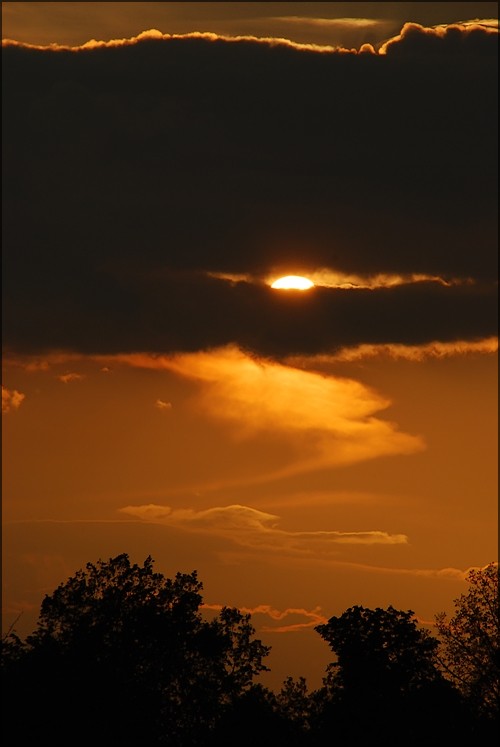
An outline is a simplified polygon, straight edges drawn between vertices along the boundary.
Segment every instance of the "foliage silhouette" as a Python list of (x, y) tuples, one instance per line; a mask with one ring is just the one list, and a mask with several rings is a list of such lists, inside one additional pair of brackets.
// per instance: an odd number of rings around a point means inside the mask
[(311, 701), (308, 693), (306, 679), (300, 676), (296, 681), (291, 677), (287, 677), (283, 684), (281, 689), (276, 698), (277, 707), (283, 716), (302, 730), (306, 731), (310, 728), (311, 708)]
[(412, 611), (399, 611), (390, 606), (385, 610), (378, 607), (374, 610), (355, 605), (338, 617), (333, 617), (326, 623), (315, 628), (328, 643), (338, 658), (328, 666), (323, 689), (319, 696), (318, 733), (324, 736), (334, 728), (339, 737), (339, 744), (343, 743), (393, 745), (416, 745), (422, 742), (429, 744), (442, 744), (460, 724), (460, 732), (469, 727), (462, 717), (458, 695), (440, 672), (436, 655), (439, 643), (428, 631), (418, 628)]
[(498, 692), (498, 564), (469, 573), (470, 591), (456, 601), (456, 615), (448, 622), (444, 613), (436, 617), (443, 644), (418, 625), (412, 611), (354, 606), (315, 629), (335, 653), (335, 659), (327, 668), (322, 687), (309, 693), (305, 679), (288, 677), (277, 694), (253, 681), (266, 668), (263, 662), (270, 649), (255, 638), (249, 615), (225, 606), (214, 619), (205, 620), (200, 612), (202, 586), (195, 571), (168, 579), (153, 570), (153, 560), (148, 556), (142, 566), (131, 564), (127, 553), (105, 561), (89, 563), (43, 600), (36, 630), (23, 642), (11, 628), (2, 640), (3, 700), (3, 742), (7, 745), (66, 747), (253, 747), (267, 744), (300, 747), (378, 745), (388, 747), (452, 744), (456, 747), (489, 746), (497, 743), (495, 697)]
[(498, 718), (500, 694), (500, 611), (498, 602), (499, 570), (498, 563), (491, 563), (482, 569), (471, 569), (467, 576), (469, 591), (455, 600), (455, 615), (448, 621), (446, 613), (436, 614), (436, 624), (443, 643), (443, 648), (440, 658), (446, 672), (478, 713), (488, 718)]
[(225, 607), (216, 618), (209, 622), (203, 620), (199, 611), (202, 585), (195, 574), (177, 574), (173, 581), (153, 572), (153, 561), (149, 556), (142, 567), (130, 563), (128, 555), (122, 554), (106, 562), (90, 563), (43, 600), (37, 629), (23, 644), (12, 635), (4, 648), (12, 689), (8, 705), (10, 728), (5, 722), (7, 745), (15, 742), (16, 697), (22, 691), (22, 723), (32, 742), (41, 745), (87, 745), (95, 743), (97, 733), (103, 745), (169, 745), (202, 744), (224, 711), (250, 688), (254, 677), (266, 668), (262, 662), (270, 649), (254, 638), (249, 616)]

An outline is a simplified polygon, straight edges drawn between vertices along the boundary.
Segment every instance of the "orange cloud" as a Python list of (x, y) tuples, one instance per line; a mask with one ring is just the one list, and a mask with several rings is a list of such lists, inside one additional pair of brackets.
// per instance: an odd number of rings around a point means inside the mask
[[(296, 42), (281, 36), (258, 36), (251, 34), (221, 34), (209, 31), (201, 32), (197, 31), (180, 34), (167, 34), (153, 28), (144, 31), (133, 37), (104, 40), (91, 39), (83, 44), (75, 45), (52, 43), (45, 45), (21, 42), (8, 38), (2, 39), (2, 47), (17, 46), (41, 50), (81, 52), (94, 49), (132, 46), (146, 40), (201, 39), (214, 42), (254, 42), (267, 44), (271, 46), (285, 46), (300, 50), (321, 53), (332, 53), (349, 54), (366, 53), (384, 55), (395, 50), (398, 45), (407, 47), (417, 35), (438, 39), (446, 39), (458, 33), (465, 37), (478, 32), (484, 32), (489, 34), (498, 33), (498, 19), (476, 19), (468, 21), (439, 25), (429, 28), (416, 23), (405, 23), (399, 34), (391, 37), (376, 50), (371, 43), (363, 43), (358, 49), (354, 47), (350, 48), (341, 45)], [(380, 19), (358, 18), (337, 18), (333, 19), (291, 16), (269, 17), (265, 21), (267, 28), (272, 22), (287, 25), (292, 29), (319, 29), (327, 31), (354, 32), (363, 33), (377, 29), (389, 33), (395, 29), (395, 22)]]
[(271, 17), (269, 20), (281, 21), (295, 25), (306, 26), (317, 26), (331, 28), (361, 28), (384, 27), (389, 28), (393, 26), (395, 22), (369, 18), (355, 18), (351, 17), (337, 18), (323, 18), (304, 16), (279, 16), (277, 17)]
[(107, 41), (92, 39), (80, 45), (73, 46), (54, 43), (47, 45), (38, 45), (18, 42), (12, 39), (2, 39), (2, 46), (18, 46), (41, 50), (81, 52), (87, 50), (128, 46), (132, 46), (145, 40), (200, 39), (213, 42), (221, 41), (228, 42), (255, 42), (267, 44), (271, 46), (286, 46), (299, 50), (319, 52), (355, 52), (355, 50), (348, 50), (338, 49), (329, 45), (310, 44), (294, 42), (286, 38), (270, 37), (258, 37), (251, 35), (223, 35), (211, 32), (192, 32), (184, 34), (164, 34), (156, 29), (149, 29), (133, 37), (107, 40)]
[(200, 510), (189, 509), (174, 509), (168, 506), (151, 505), (125, 506), (118, 511), (151, 523), (158, 523), (167, 526), (198, 533), (205, 533), (220, 536), (244, 547), (303, 554), (327, 552), (337, 545), (370, 545), (379, 544), (386, 545), (407, 544), (407, 536), (402, 534), (389, 534), (380, 530), (344, 532), (332, 530), (302, 531), (288, 531), (277, 528), (279, 516), (241, 505), (231, 505)]
[(483, 21), (479, 19), (476, 20), (450, 24), (444, 24), (432, 27), (425, 27), (416, 23), (405, 23), (400, 33), (381, 45), (378, 51), (379, 55), (385, 55), (391, 53), (399, 48), (407, 49), (415, 42), (427, 40), (431, 42), (437, 40), (447, 40), (451, 41), (459, 38), (467, 40), (467, 38), (479, 33), (487, 35), (498, 35), (498, 21), (495, 22), (496, 19), (486, 19)]
[(251, 357), (233, 346), (206, 352), (168, 356), (153, 356), (142, 354), (118, 356), (119, 360), (140, 367), (169, 370), (199, 382), (200, 386), (194, 401), (196, 408), (215, 419), (225, 421), (231, 426), (234, 436), (241, 439), (250, 438), (263, 432), (276, 435), (294, 450), (293, 463), (263, 478), (256, 477), (254, 482), (366, 460), (388, 455), (417, 453), (425, 447), (421, 438), (399, 432), (394, 424), (374, 417), (376, 412), (389, 406), (389, 401), (359, 382), (349, 379), (322, 375)]
[(84, 360), (87, 356), (77, 353), (53, 351), (41, 358), (36, 355), (30, 354), (26, 355), (6, 352), (3, 357), (3, 363), (4, 367), (20, 368), (30, 373), (34, 373), (47, 372), (54, 366), (61, 364), (68, 364)]
[[(309, 566), (330, 570), (338, 568), (361, 573), (376, 574), (425, 579), (432, 579), (445, 582), (466, 582), (470, 567), (465, 570), (455, 567), (433, 568), (413, 568), (393, 566), (383, 566), (344, 559), (334, 554), (311, 553), (302, 555), (290, 552), (286, 554), (281, 550), (274, 553), (268, 551), (266, 558), (267, 564), (289, 569), (295, 566), (299, 569), (304, 569), (304, 562)], [(219, 554), (221, 560), (228, 564), (240, 563), (251, 559), (253, 550), (242, 546), (237, 548), (224, 547)]]
[[(365, 385), (352, 379), (323, 375), (247, 355), (236, 347), (231, 346), (204, 352), (168, 356), (143, 353), (120, 354), (111, 356), (80, 356), (80, 360), (94, 360), (100, 365), (126, 365), (139, 368), (170, 371), (198, 383), (190, 404), (197, 412), (228, 424), (232, 437), (238, 440), (257, 438), (264, 434), (275, 439), (285, 447), (288, 456), (284, 466), (257, 473), (254, 477), (245, 479), (245, 484), (257, 484), (311, 471), (355, 463), (382, 456), (418, 453), (425, 448), (422, 438), (400, 432), (395, 424), (376, 417), (377, 412), (389, 406), (391, 402)], [(6, 364), (12, 366), (27, 366), (26, 358), (12, 356)], [(56, 352), (54, 362), (61, 363), (65, 357)], [(169, 403), (165, 402), (166, 407), (157, 403), (156, 407), (166, 411)], [(233, 480), (223, 484), (227, 486), (241, 483)], [(71, 353), (67, 360), (76, 360)]]
[[(327, 622), (327, 618), (321, 613), (321, 607), (317, 607), (313, 610), (307, 610), (303, 608), (288, 608), (284, 610), (278, 610), (266, 604), (262, 604), (255, 607), (238, 607), (241, 613), (254, 615), (264, 615), (275, 621), (281, 621), (288, 617), (305, 617), (308, 621), (306, 622), (290, 623), (286, 625), (276, 626), (261, 626), (262, 632), (271, 632), (275, 633), (294, 632), (316, 626)], [(222, 609), (224, 605), (216, 604), (201, 604), (202, 609), (211, 610), (218, 612)]]
[(432, 358), (448, 358), (454, 356), (459, 356), (475, 354), (493, 354), (498, 352), (498, 337), (489, 337), (481, 340), (471, 341), (462, 340), (447, 342), (436, 341), (419, 345), (387, 344), (364, 344), (353, 347), (346, 347), (333, 354), (302, 357), (293, 356), (286, 360), (292, 365), (298, 365), (335, 362), (349, 362), (369, 358), (381, 357), (419, 362)]
[[(474, 354), (493, 354), (498, 352), (498, 337), (493, 336), (477, 340), (457, 340), (445, 342), (437, 341), (415, 345), (394, 343), (366, 344), (344, 347), (334, 353), (300, 356), (289, 356), (285, 361), (288, 366), (301, 368), (306, 365), (313, 365), (317, 363), (348, 362), (367, 358), (382, 357), (409, 360), (417, 362), (433, 358), (446, 358)], [(143, 353), (134, 354), (92, 355), (54, 352), (41, 359), (31, 355), (21, 355), (6, 353), (3, 358), (4, 368), (19, 368), (32, 373), (44, 372), (57, 365), (92, 360), (102, 364), (100, 371), (107, 373), (112, 372), (112, 365), (120, 364), (140, 368), (160, 370), (170, 368), (167, 364), (168, 356)], [(235, 282), (242, 280), (252, 282), (250, 276), (208, 273)]]
[(7, 413), (13, 410), (17, 410), (20, 406), (22, 402), (25, 398), (24, 394), (19, 392), (16, 390), (10, 390), (2, 385), (2, 413)]
[(85, 376), (81, 374), (73, 372), (68, 373), (57, 376), (60, 381), (66, 384), (71, 382), (83, 380)]
[(172, 404), (163, 400), (159, 399), (157, 399), (155, 403), (155, 407), (160, 410), (163, 411), (167, 411), (171, 409), (172, 408)]
[(326, 268), (312, 270), (306, 267), (288, 269), (282, 268), (264, 277), (238, 273), (208, 272), (208, 276), (234, 283), (240, 282), (255, 283), (263, 282), (271, 286), (280, 275), (295, 274), (306, 277), (319, 287), (346, 289), (352, 290), (361, 289), (368, 289), (389, 288), (401, 285), (407, 285), (422, 282), (434, 282), (447, 287), (473, 283), (473, 279), (452, 278), (446, 279), (438, 275), (433, 275), (422, 273), (379, 273), (368, 275), (349, 273)]
[(369, 289), (388, 288), (403, 285), (413, 284), (421, 282), (435, 282), (444, 286), (460, 285), (466, 282), (471, 283), (473, 280), (453, 279), (447, 280), (439, 276), (420, 273), (399, 274), (397, 273), (379, 273), (372, 275), (349, 274), (327, 269), (323, 269), (308, 273), (308, 277), (318, 286), (356, 290), (357, 289)]

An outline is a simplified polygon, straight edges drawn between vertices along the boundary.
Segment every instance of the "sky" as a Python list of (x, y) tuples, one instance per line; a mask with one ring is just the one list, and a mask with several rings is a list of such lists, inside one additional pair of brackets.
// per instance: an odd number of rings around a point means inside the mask
[[(33, 631), (43, 597), (88, 563), (124, 553), (140, 564), (149, 554), (165, 576), (198, 570), (207, 616), (228, 605), (250, 612), (258, 635), (272, 650), (262, 684), (277, 689), (289, 674), (318, 687), (332, 653), (313, 627), (355, 605), (410, 610), (431, 630), (435, 613), (454, 611), (453, 600), (466, 591), (466, 573), (497, 560), (498, 343), (497, 318), (497, 3), (10, 3), (2, 3), (4, 137), (3, 141), (2, 630)], [(306, 277), (315, 285), (308, 290), (275, 289), (272, 282), (288, 274)]]

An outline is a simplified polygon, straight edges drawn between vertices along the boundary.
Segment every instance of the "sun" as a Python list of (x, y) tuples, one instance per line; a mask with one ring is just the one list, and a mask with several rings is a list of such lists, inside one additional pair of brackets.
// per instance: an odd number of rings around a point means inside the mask
[(289, 275), (280, 278), (273, 282), (271, 286), (273, 289), (300, 290), (307, 290), (315, 286), (311, 280), (301, 276)]

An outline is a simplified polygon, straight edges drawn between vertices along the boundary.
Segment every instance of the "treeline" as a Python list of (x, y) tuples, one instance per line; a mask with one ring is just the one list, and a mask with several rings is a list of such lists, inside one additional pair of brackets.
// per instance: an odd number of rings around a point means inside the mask
[(488, 747), (498, 742), (499, 650), (498, 563), (468, 574), (469, 591), (455, 601), (455, 614), (449, 621), (445, 614), (435, 616), (439, 639), (418, 626), (412, 611), (355, 606), (315, 629), (332, 648), (332, 662), (327, 668), (321, 689), (310, 692), (304, 678), (286, 680), (277, 694), (254, 681), (267, 668), (264, 662), (270, 650), (255, 635), (250, 616), (226, 607), (212, 620), (205, 620), (200, 612), (202, 586), (195, 572), (169, 579), (154, 571), (151, 556), (139, 567), (124, 553), (106, 562), (89, 563), (44, 599), (35, 631), (23, 641), (12, 630), (2, 639), (3, 707), (3, 745), (19, 747), (212, 747), (226, 745), (257, 747), (315, 747), (323, 744), (338, 747), (442, 745)]

